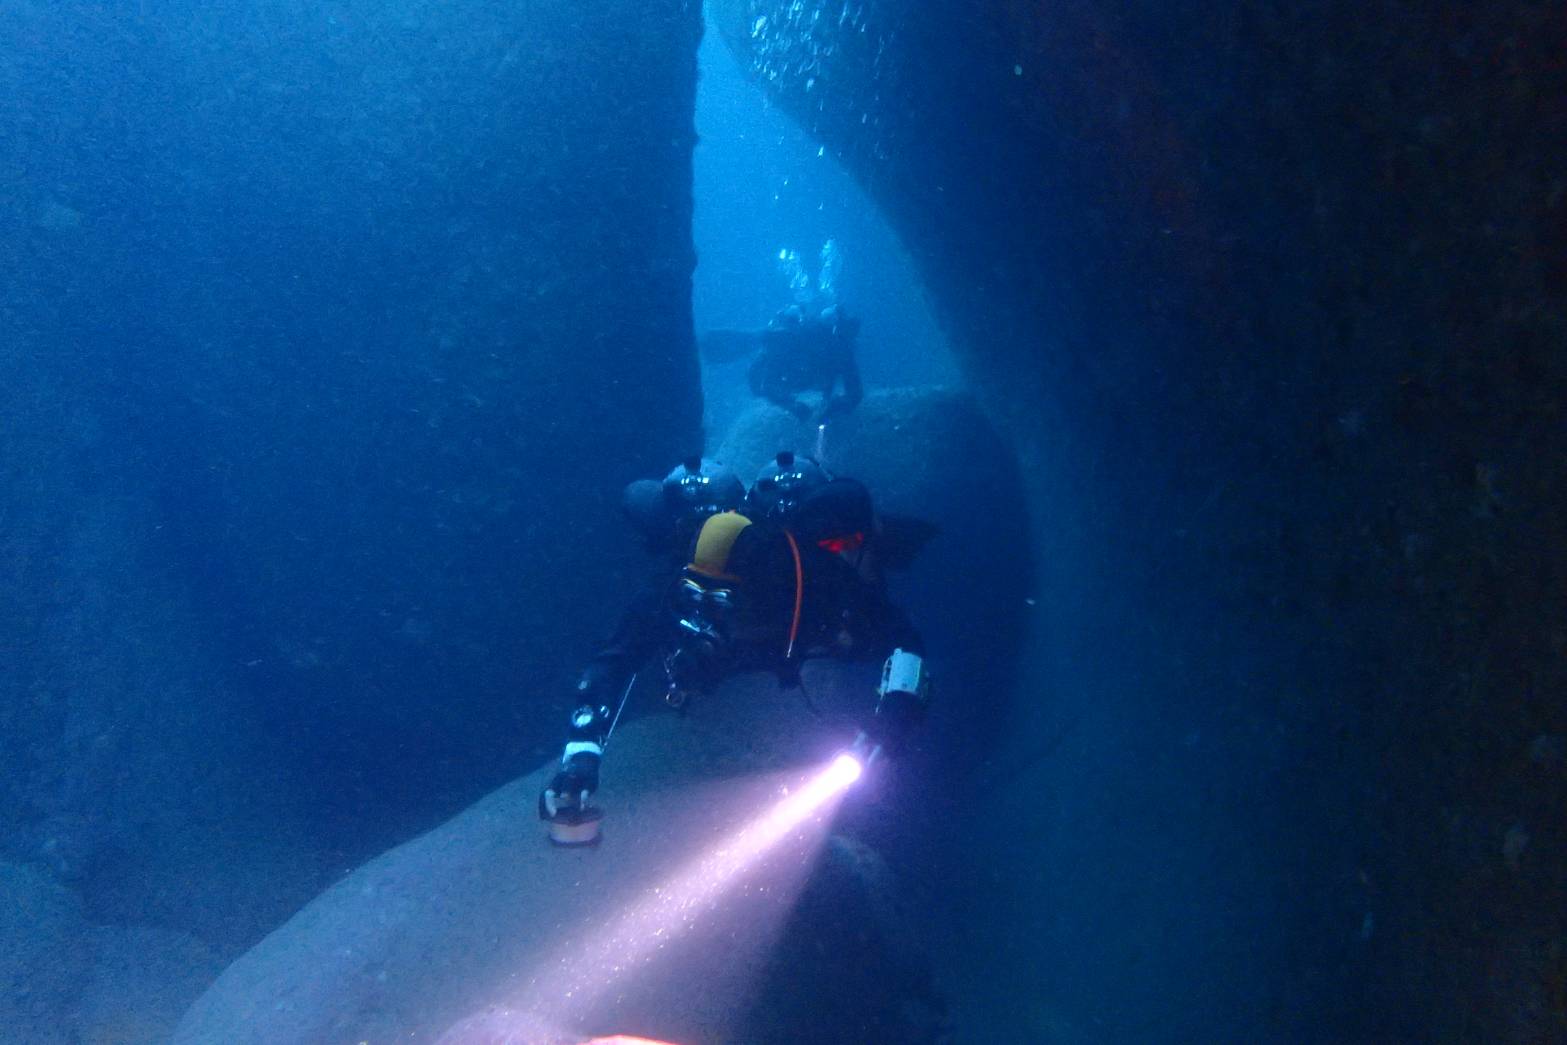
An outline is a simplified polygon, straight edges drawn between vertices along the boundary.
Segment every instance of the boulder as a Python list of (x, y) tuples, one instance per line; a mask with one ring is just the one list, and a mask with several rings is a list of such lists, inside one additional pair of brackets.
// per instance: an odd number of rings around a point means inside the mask
[[(450, 822), (375, 859), (334, 886), (229, 968), (183, 1018), (173, 1040), (180, 1043), (313, 1043), (433, 1039), (454, 1026), (487, 1027), (485, 1040), (532, 1041), (520, 1029), (509, 1039), (493, 1028), (511, 1019), (588, 1034), (636, 1033), (692, 1043), (732, 1041), (740, 1026), (772, 1026), (774, 1036), (748, 1040), (793, 1041), (809, 1011), (770, 1024), (748, 999), (768, 999), (768, 979), (788, 979), (801, 992), (841, 974), (841, 962), (811, 960), (822, 948), (789, 945), (798, 956), (781, 968), (768, 962), (774, 943), (816, 933), (839, 941), (842, 927), (786, 921), (827, 830), (825, 815), (790, 833), (759, 863), (738, 871), (740, 831), (846, 742), (873, 677), (856, 667), (810, 665), (804, 682), (812, 705), (766, 676), (737, 678), (678, 718), (666, 709), (623, 723), (610, 744), (600, 799), (608, 812), (600, 845), (592, 848), (553, 849), (536, 814), (537, 794), (555, 767), (549, 764), (503, 787)], [(834, 897), (833, 909), (862, 911), (866, 926), (884, 920), (890, 904), (868, 898), (887, 887), (865, 871), (872, 862), (839, 859), (806, 892)], [(905, 934), (890, 928), (862, 934), (859, 949), (829, 948), (867, 967), (918, 968), (921, 960)], [(860, 1025), (889, 1025), (909, 1000), (901, 990), (864, 999), (853, 1015)], [(861, 1040), (848, 1030), (836, 1040)]]

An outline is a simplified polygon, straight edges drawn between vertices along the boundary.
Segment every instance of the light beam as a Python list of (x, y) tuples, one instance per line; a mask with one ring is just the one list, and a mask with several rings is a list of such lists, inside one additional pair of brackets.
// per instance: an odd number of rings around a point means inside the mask
[(648, 963), (654, 954), (697, 926), (702, 915), (759, 865), (790, 833), (810, 821), (825, 825), (823, 812), (864, 773), (860, 761), (846, 752), (792, 790), (786, 787), (773, 805), (615, 913), (600, 927), (586, 927), (584, 936), (569, 941), (558, 958), (535, 974), (525, 1009), (559, 1019), (564, 1025), (579, 1025), (603, 996)]

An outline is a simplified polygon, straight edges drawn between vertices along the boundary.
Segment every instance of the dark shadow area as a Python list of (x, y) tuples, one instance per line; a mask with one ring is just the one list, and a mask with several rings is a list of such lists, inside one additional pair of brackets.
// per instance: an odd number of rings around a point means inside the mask
[(1561, 483), (1564, 283), (1559, 260), (1564, 73), (1550, 49), (1564, 30), (1562, 11), (1531, 5), (1392, 7), (1033, 4), (995, 6), (715, 4), (727, 40), (779, 105), (836, 154), (887, 212), (919, 263), (969, 378), (1021, 449), (1043, 572), (1031, 691), (1042, 710), (1020, 751), (1080, 722), (1009, 807), (1007, 843), (975, 857), (995, 874), (992, 978), (1029, 968), (1001, 1035), (1035, 1040), (1540, 1041), (1564, 1034), (1560, 839), (1562, 709), (1543, 695), (1560, 690), (1564, 560)]
[[(322, 865), (336, 872), (454, 813), (556, 744), (571, 672), (603, 625), (605, 597), (636, 564), (616, 514), (619, 485), (676, 457), (699, 440), (701, 404), (690, 318), (690, 161), (698, 15), (673, 4), (584, 11), (570, 4), (499, 13), (489, 4), (161, 4), (156, 11), (72, 3), (8, 6), (0, 16), (0, 86), (12, 101), (0, 150), (3, 269), (5, 581), (6, 694), (5, 858), (49, 864), (86, 897), (94, 920), (170, 923), (229, 948), (249, 942), (310, 893)], [(226, 857), (251, 889), (275, 879), (285, 899), (254, 920), (229, 903), (190, 903), (196, 866), (220, 874)], [(244, 852), (225, 849), (230, 829), (252, 840)]]

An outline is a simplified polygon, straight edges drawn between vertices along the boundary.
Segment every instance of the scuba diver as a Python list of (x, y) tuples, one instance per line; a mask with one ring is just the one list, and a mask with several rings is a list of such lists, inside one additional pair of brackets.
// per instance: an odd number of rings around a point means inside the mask
[[(749, 370), (748, 381), (753, 394), (784, 408), (798, 418), (819, 424), (852, 410), (863, 400), (863, 387), (853, 349), (861, 321), (843, 314), (839, 305), (832, 305), (812, 317), (795, 305), (780, 312), (762, 333), (761, 347)], [(814, 412), (798, 396), (812, 390), (821, 392), (821, 403)]]
[[(740, 504), (729, 471), (709, 461), (687, 460), (662, 482), (659, 507), (674, 529), (692, 536), (680, 547), (683, 563), (633, 602), (611, 638), (582, 672), (559, 768), (540, 796), (539, 811), (557, 845), (590, 844), (597, 840), (599, 812), (587, 803), (598, 787), (602, 755), (640, 668), (657, 663), (667, 703), (679, 709), (735, 672), (771, 670), (784, 685), (799, 685), (801, 662), (816, 657), (882, 660), (882, 680), (851, 748), (865, 767), (896, 751), (925, 708), (929, 693), (921, 639), (905, 615), (888, 597), (875, 552), (878, 524), (867, 489), (857, 481), (832, 477), (814, 459), (784, 451), (765, 466)], [(644, 518), (655, 518), (649, 486), (637, 491)]]
[[(797, 418), (819, 424), (853, 410), (863, 399), (864, 391), (855, 354), (855, 344), (861, 325), (859, 319), (848, 315), (836, 301), (836, 278), (842, 263), (835, 241), (829, 240), (822, 246), (817, 275), (813, 280), (796, 251), (780, 251), (779, 262), (790, 283), (795, 302), (780, 311), (759, 331), (723, 329), (706, 331), (699, 340), (702, 356), (714, 363), (733, 362), (755, 353), (747, 378), (753, 394), (787, 410)], [(820, 403), (814, 408), (800, 396), (819, 392)]]

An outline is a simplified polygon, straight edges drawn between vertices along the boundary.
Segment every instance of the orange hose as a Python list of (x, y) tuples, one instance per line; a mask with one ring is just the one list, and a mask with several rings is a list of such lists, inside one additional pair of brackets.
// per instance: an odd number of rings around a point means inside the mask
[(799, 548), (795, 538), (788, 530), (783, 530), (784, 534), (788, 541), (793, 556), (796, 585), (793, 614), (786, 653), (786, 659), (792, 656), (798, 633), (801, 617), (803, 598), (803, 566)]

